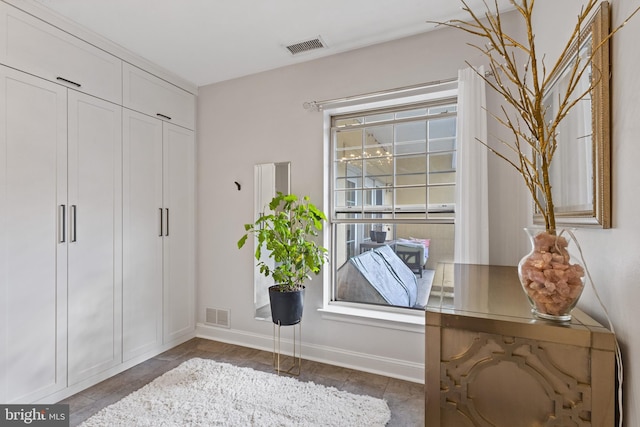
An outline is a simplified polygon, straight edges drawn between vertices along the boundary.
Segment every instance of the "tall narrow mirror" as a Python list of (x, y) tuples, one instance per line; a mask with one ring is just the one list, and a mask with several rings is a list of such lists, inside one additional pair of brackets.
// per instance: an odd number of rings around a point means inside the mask
[[(594, 17), (572, 49), (572, 54), (556, 75), (551, 76), (553, 83), (546, 95), (544, 101), (548, 114), (553, 115), (558, 109), (558, 103), (567, 86), (575, 61), (591, 61), (578, 86), (575, 93), (581, 93), (595, 81), (595, 86), (589, 95), (580, 100), (565, 118), (558, 128), (557, 136), (558, 148), (555, 154), (550, 173), (557, 226), (598, 226), (604, 228), (611, 228), (610, 162), (610, 82), (609, 43), (607, 37), (609, 33), (609, 4), (603, 1)], [(533, 221), (538, 224), (545, 224), (542, 215), (536, 210)], [(593, 56), (592, 51), (597, 48)]]
[[(254, 218), (258, 218), (268, 212), (271, 199), (279, 192), (286, 194), (290, 194), (290, 162), (282, 162), (278, 163), (268, 163), (255, 165), (254, 170)], [(265, 320), (271, 320), (271, 315), (269, 303), (268, 287), (272, 285), (271, 279), (261, 274), (258, 267), (254, 267), (254, 300), (255, 318)], [(262, 251), (262, 260), (269, 264), (273, 267), (273, 260), (268, 258), (268, 251)], [(254, 252), (256, 243), (258, 241), (254, 241)]]

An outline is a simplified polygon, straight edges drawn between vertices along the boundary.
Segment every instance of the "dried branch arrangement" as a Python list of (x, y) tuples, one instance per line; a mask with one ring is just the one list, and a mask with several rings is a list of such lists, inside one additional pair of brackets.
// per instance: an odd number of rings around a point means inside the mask
[[(527, 33), (525, 42), (504, 33), (502, 20), (496, 0), (492, 8), (483, 0), (486, 11), (479, 15), (471, 9), (465, 0), (461, 0), (464, 10), (470, 17), (470, 21), (456, 20), (434, 23), (462, 30), (484, 40), (483, 44), (469, 44), (488, 58), (491, 77), (478, 73), (489, 86), (499, 93), (511, 108), (501, 107), (502, 116), (489, 112), (499, 123), (508, 128), (513, 137), (512, 141), (499, 140), (507, 152), (492, 149), (486, 141), (479, 141), (491, 151), (514, 167), (523, 178), (537, 208), (544, 218), (546, 231), (555, 235), (556, 224), (549, 170), (558, 142), (556, 138), (558, 126), (572, 108), (595, 89), (599, 82), (602, 74), (594, 72), (586, 89), (579, 85), (581, 78), (590, 71), (592, 60), (602, 46), (638, 12), (638, 8), (620, 25), (612, 30), (598, 45), (592, 46), (588, 55), (582, 58), (576, 54), (574, 47), (582, 45), (584, 30), (600, 4), (600, 0), (589, 0), (580, 11), (572, 33), (552, 67), (548, 70), (544, 56), (540, 57), (536, 50), (532, 21), (535, 0), (511, 0), (512, 4), (522, 20)], [(557, 110), (551, 118), (543, 101), (553, 82), (553, 77), (567, 65), (567, 90), (560, 94)], [(518, 58), (525, 56), (524, 64), (519, 63)], [(607, 69), (605, 75), (601, 78), (609, 78)]]

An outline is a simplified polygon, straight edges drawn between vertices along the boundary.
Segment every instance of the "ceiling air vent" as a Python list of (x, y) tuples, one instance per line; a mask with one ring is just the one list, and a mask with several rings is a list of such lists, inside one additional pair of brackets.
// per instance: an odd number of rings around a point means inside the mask
[(322, 40), (318, 36), (318, 38), (313, 39), (293, 44), (286, 46), (287, 50), (293, 55), (294, 55), (313, 50), (320, 49), (324, 48), (325, 46)]

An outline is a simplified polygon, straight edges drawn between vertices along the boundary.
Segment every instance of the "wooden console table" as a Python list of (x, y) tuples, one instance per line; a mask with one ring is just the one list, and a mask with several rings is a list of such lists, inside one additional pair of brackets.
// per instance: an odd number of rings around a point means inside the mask
[(442, 427), (487, 426), (613, 426), (615, 417), (615, 347), (613, 334), (579, 309), (574, 309), (572, 322), (558, 323), (539, 319), (533, 316), (519, 281), (515, 267), (456, 264), (438, 264), (426, 310), (426, 426)]

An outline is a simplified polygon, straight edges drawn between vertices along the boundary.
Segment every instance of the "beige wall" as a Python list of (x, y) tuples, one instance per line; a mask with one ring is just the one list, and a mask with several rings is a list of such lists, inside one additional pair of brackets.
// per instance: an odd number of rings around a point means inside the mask
[[(478, 54), (466, 46), (464, 37), (448, 29), (436, 32), (200, 88), (198, 139), (199, 195), (198, 319), (202, 321), (205, 307), (230, 308), (232, 335), (238, 342), (250, 343), (255, 337), (271, 337), (271, 324), (253, 320), (252, 260), (250, 251), (237, 251), (235, 244), (244, 223), (252, 220), (252, 173), (254, 163), (292, 160), (292, 188), (294, 192), (309, 194), (316, 201), (323, 201), (322, 115), (303, 110), (302, 102), (342, 97), (453, 77), (466, 59), (475, 64), (481, 61)], [(625, 425), (640, 426), (640, 284), (640, 253), (637, 248), (640, 241), (640, 199), (634, 196), (640, 177), (640, 145), (637, 140), (640, 133), (639, 79), (640, 57), (637, 53), (637, 41), (640, 37), (640, 17), (635, 17), (614, 40), (612, 54), (612, 102), (613, 230), (581, 229), (576, 232), (601, 297), (610, 313), (623, 350), (625, 365)], [(328, 320), (315, 310), (322, 305), (321, 280), (317, 278), (308, 286), (304, 342), (326, 352), (326, 358), (355, 360), (373, 370), (381, 360), (398, 362), (390, 374), (403, 375), (403, 366), (411, 376), (424, 362), (423, 334)], [(527, 242), (521, 228), (528, 224), (530, 207), (518, 175), (494, 156), (489, 156), (490, 212), (490, 259), (492, 263), (514, 265), (526, 250)], [(566, 36), (582, 0), (566, 0), (562, 2), (537, 2), (537, 45), (552, 54), (559, 48), (557, 40)], [(640, 6), (640, 0), (612, 1), (612, 20), (615, 25), (635, 7)], [(592, 290), (586, 289), (580, 307), (601, 320), (605, 318)], [(490, 124), (489, 135), (509, 137), (506, 132)], [(489, 111), (498, 111), (499, 99), (489, 97)], [(242, 192), (237, 192), (234, 180), (243, 183)], [(506, 26), (513, 26), (513, 20), (507, 19)]]
[(398, 224), (396, 229), (397, 231), (397, 236), (406, 238), (410, 237), (430, 240), (429, 257), (425, 268), (435, 270), (439, 262), (454, 262), (454, 224), (430, 224), (426, 225), (404, 224)]
[[(466, 67), (465, 59), (478, 64), (482, 58), (467, 43), (467, 36), (462, 33), (445, 29), (426, 34), (199, 88), (198, 113), (198, 321), (203, 323), (205, 308), (230, 309), (231, 330), (201, 328), (200, 333), (248, 345), (271, 346), (272, 324), (253, 318), (253, 261), (251, 249), (238, 251), (235, 243), (243, 232), (243, 224), (253, 221), (253, 165), (259, 163), (291, 161), (292, 192), (309, 195), (319, 206), (324, 207), (323, 114), (303, 109), (303, 102), (351, 96), (455, 77), (459, 68)], [(323, 304), (322, 275), (307, 284), (303, 339), (307, 356), (420, 381), (424, 374), (424, 332), (391, 328), (383, 324), (374, 325), (339, 322), (317, 311)], [(492, 206), (491, 240), (496, 239), (494, 262), (516, 265), (518, 252), (504, 248), (521, 245), (526, 249), (527, 240), (521, 228), (526, 220), (527, 205), (522, 196), (523, 185), (514, 185), (515, 173), (498, 163), (490, 164), (491, 180), (505, 184), (490, 194)], [(492, 123), (489, 134), (500, 133)], [(234, 180), (242, 184), (242, 191), (237, 191)]]
[[(610, 315), (622, 349), (624, 365), (624, 426), (640, 426), (640, 311), (637, 304), (640, 299), (640, 253), (639, 249), (640, 235), (640, 200), (637, 196), (637, 186), (640, 181), (640, 145), (637, 140), (640, 133), (640, 104), (637, 99), (640, 92), (638, 41), (640, 37), (640, 16), (636, 16), (613, 38), (611, 51), (612, 85), (611, 103), (612, 131), (611, 151), (612, 163), (612, 230), (580, 229), (575, 232), (581, 246), (597, 290)], [(579, 0), (568, 0), (561, 2), (540, 2), (536, 25), (538, 46), (550, 56), (557, 55), (560, 47), (556, 40), (567, 38), (571, 31), (567, 24), (575, 20), (576, 12), (585, 1)], [(632, 10), (640, 6), (640, 0), (619, 1), (611, 0), (611, 21), (613, 26), (619, 25)], [(604, 313), (592, 289), (588, 285), (581, 298), (579, 306), (602, 322), (606, 322)], [(555, 31), (544, 31), (553, 27)]]

